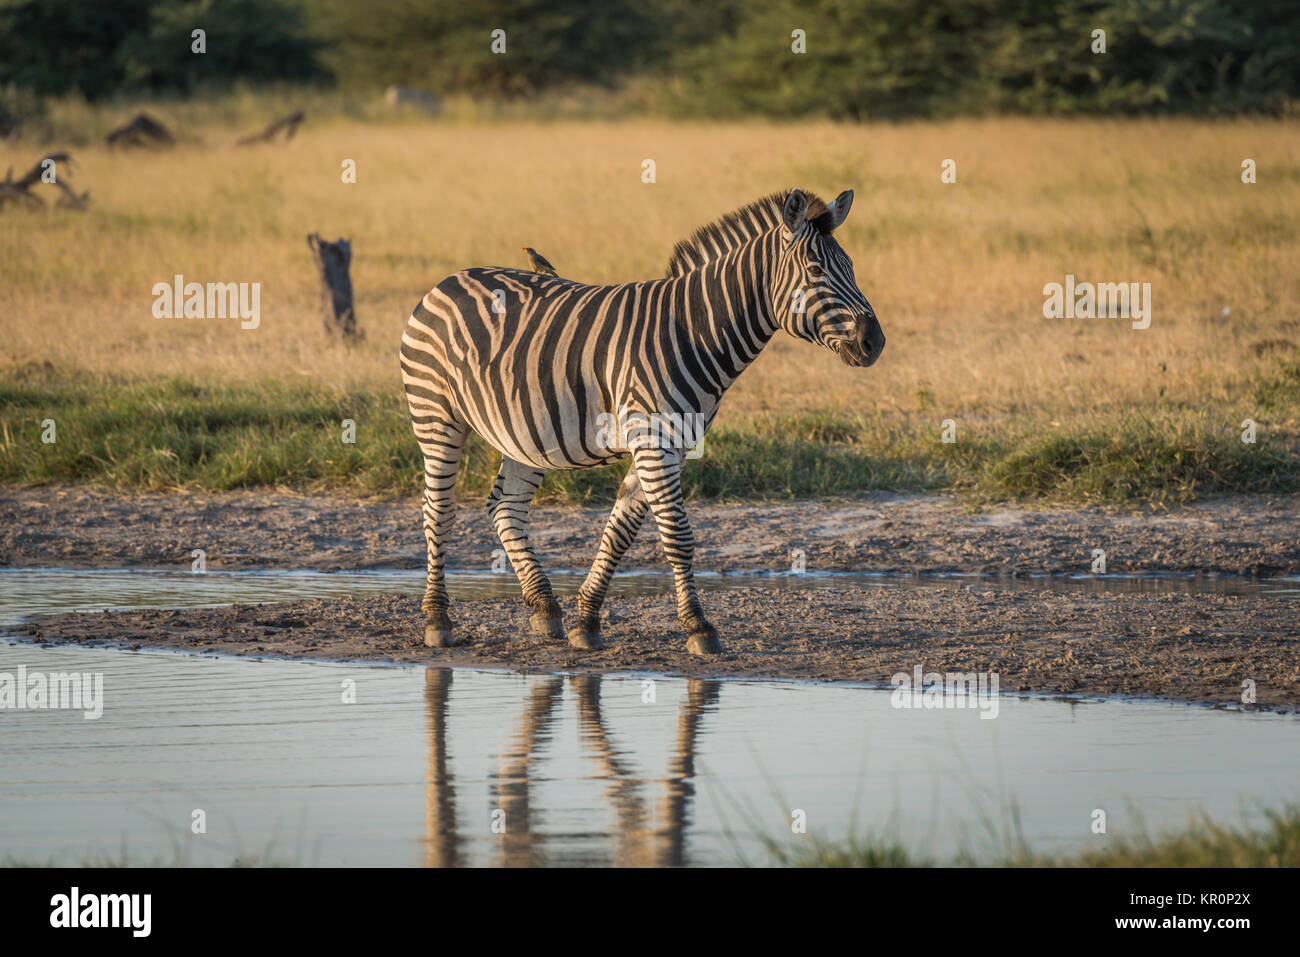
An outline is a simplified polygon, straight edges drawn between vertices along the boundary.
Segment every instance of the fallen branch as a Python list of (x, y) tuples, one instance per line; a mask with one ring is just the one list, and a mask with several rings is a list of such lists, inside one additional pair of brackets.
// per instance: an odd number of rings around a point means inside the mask
[(169, 130), (156, 120), (144, 113), (139, 113), (126, 124), (109, 133), (105, 139), (110, 147), (132, 147), (172, 145), (175, 141)]
[(303, 111), (297, 111), (271, 123), (260, 132), (244, 137), (237, 141), (237, 145), (244, 146), (262, 142), (273, 142), (276, 135), (282, 131), (286, 134), (283, 141), (287, 142), (293, 138), (299, 125), (304, 121), (305, 115)]
[(72, 190), (68, 185), (61, 180), (57, 180), (55, 184), (63, 193), (56, 203), (56, 207), (83, 210), (87, 208), (89, 200), (89, 192), (87, 191), (79, 195)]
[[(20, 204), (30, 209), (41, 209), (45, 207), (44, 200), (32, 192), (32, 187), (42, 182), (47, 163), (53, 163), (56, 173), (51, 185), (58, 187), (63, 193), (56, 205), (61, 208), (86, 209), (90, 193), (76, 194), (63, 179), (73, 167), (72, 157), (66, 152), (49, 153), (41, 159), (26, 173), (15, 181), (12, 167), (7, 171), (5, 179), (0, 182), (0, 210), (8, 203)], [(60, 163), (65, 172), (58, 172)]]

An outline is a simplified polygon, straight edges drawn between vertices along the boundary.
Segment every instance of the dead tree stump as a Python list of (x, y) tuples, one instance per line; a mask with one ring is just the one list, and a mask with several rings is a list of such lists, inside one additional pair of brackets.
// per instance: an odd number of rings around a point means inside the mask
[(324, 323), (329, 333), (347, 342), (354, 342), (363, 337), (357, 327), (353, 303), (353, 292), (349, 272), (351, 253), (350, 241), (344, 238), (331, 242), (324, 241), (318, 234), (312, 233), (307, 238), (322, 286), (322, 307)]

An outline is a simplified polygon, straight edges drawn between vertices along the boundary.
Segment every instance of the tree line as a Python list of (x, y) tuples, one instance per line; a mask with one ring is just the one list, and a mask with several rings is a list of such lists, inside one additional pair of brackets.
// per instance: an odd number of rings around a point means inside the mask
[[(669, 112), (708, 116), (937, 117), (978, 113), (1283, 113), (1300, 95), (1300, 4), (1293, 0), (767, 0), (761, 4), (725, 0), (196, 0), (0, 0), (0, 87), (51, 96), (76, 91), (93, 100), (121, 94), (207, 92), (239, 83), (297, 82), (361, 87), (397, 84), (490, 97), (527, 97), (584, 86), (637, 88)], [(203, 52), (196, 52), (196, 29), (203, 31)]]

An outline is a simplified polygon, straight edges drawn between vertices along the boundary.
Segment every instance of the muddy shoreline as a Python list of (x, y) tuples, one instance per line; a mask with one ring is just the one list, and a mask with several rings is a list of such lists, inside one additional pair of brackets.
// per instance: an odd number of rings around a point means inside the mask
[[(1254, 681), (1260, 709), (1300, 710), (1300, 602), (1283, 597), (1205, 592), (1141, 593), (988, 587), (940, 580), (931, 587), (781, 591), (747, 588), (702, 594), (706, 608), (722, 634), (727, 653), (708, 659), (688, 655), (670, 595), (612, 596), (605, 606), (604, 652), (582, 652), (526, 633), (526, 611), (517, 599), (459, 601), (452, 607), (460, 645), (451, 649), (426, 649), (418, 597), (387, 596), (178, 610), (148, 610), (38, 616), (3, 631), (30, 641), (296, 658), (503, 667), (526, 671), (642, 672), (705, 677), (787, 678), (884, 684), (898, 671), (997, 672), (1004, 692), (1127, 696), (1240, 707), (1243, 681)], [(714, 571), (787, 571), (798, 548), (809, 571), (834, 571), (1029, 575), (1088, 572), (1094, 548), (1105, 548), (1110, 573), (1289, 574), (1300, 572), (1300, 499), (1224, 499), (1156, 515), (1061, 509), (1002, 508), (976, 512), (943, 497), (879, 495), (851, 500), (741, 505), (696, 504), (691, 511), (699, 541), (697, 568)], [(209, 569), (347, 570), (424, 567), (418, 501), (368, 502), (284, 493), (133, 494), (55, 488), (0, 491), (0, 567), (190, 567), (192, 549), (203, 548)], [(605, 509), (541, 508), (535, 519), (537, 552), (549, 568), (586, 568), (594, 553)], [(480, 509), (463, 506), (448, 560), (453, 568), (489, 568), (498, 544)], [(625, 568), (665, 568), (655, 535), (647, 527), (629, 554)], [(574, 617), (572, 598), (560, 598), (568, 622)]]
[(459, 646), (447, 650), (424, 647), (418, 598), (383, 596), (337, 600), (312, 600), (206, 609), (119, 611), (38, 616), (3, 631), (40, 643), (224, 653), (239, 656), (501, 667), (524, 671), (644, 672), (701, 677), (787, 678), (884, 684), (898, 671), (996, 672), (1002, 692), (1130, 696), (1233, 707), (1242, 706), (1242, 681), (1254, 681), (1259, 709), (1289, 711), (1300, 709), (1300, 652), (1295, 599), (1199, 593), (1136, 594), (1003, 590), (952, 584), (923, 589), (826, 590), (778, 592), (749, 588), (705, 595), (707, 608), (723, 636), (726, 652), (706, 659), (687, 654), (670, 595), (612, 598), (606, 605), (603, 652), (582, 652), (526, 632), (526, 610), (518, 600), (486, 599), (454, 603)]
[[(717, 571), (788, 570), (801, 552), (808, 571), (836, 571), (1021, 575), (1089, 572), (1095, 548), (1106, 551), (1106, 570), (1111, 573), (1164, 572), (1266, 576), (1300, 573), (1300, 497), (1216, 499), (1167, 513), (1140, 514), (1099, 509), (998, 507), (976, 512), (947, 496), (877, 494), (854, 499), (732, 505), (695, 502), (689, 508), (698, 543), (697, 568)], [(336, 570), (424, 567), (425, 555), (418, 500), (367, 502), (335, 497), (262, 492), (114, 494), (85, 488), (0, 489), (0, 567), (190, 567), (192, 550), (203, 549), (209, 570), (252, 568)], [(584, 569), (593, 559), (608, 508), (541, 507), (534, 512), (532, 540), (545, 567)], [(450, 568), (489, 568), (499, 544), (480, 506), (461, 504), (448, 558)], [(645, 527), (625, 559), (625, 567), (666, 568), (653, 528)]]

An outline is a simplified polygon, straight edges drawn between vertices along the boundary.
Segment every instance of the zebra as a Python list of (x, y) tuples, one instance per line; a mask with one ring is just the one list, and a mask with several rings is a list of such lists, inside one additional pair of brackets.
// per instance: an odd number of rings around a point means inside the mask
[[(427, 583), (422, 605), (426, 646), (446, 648), (455, 644), (444, 575), (445, 549), (454, 517), (453, 492), (464, 444), (471, 429), (502, 454), (502, 463), (485, 508), (519, 580), (533, 633), (564, 641), (563, 615), (528, 537), (529, 508), (547, 470), (597, 467), (632, 457), (588, 574), (577, 594), (578, 623), (566, 633), (572, 648), (602, 650), (599, 615), (612, 575), (648, 513), (653, 515), (674, 578), (678, 618), (688, 635), (687, 651), (702, 655), (722, 652), (718, 631), (706, 618), (693, 579), (694, 539), (683, 502), (680, 471), (691, 446), (711, 425), (723, 395), (779, 329), (833, 351), (849, 367), (868, 367), (878, 359), (886, 341), (874, 311), (856, 284), (852, 261), (832, 235), (848, 215), (854, 191), (846, 190), (830, 204), (798, 188), (762, 198), (697, 230), (674, 248), (666, 278), (612, 285), (592, 285), (511, 268), (475, 267), (455, 272), (426, 294), (408, 319), (399, 354), (412, 425), (424, 458), (423, 525), (427, 547)], [(613, 417), (666, 424), (632, 438), (623, 430), (608, 427)], [(676, 426), (682, 420), (698, 423), (694, 430)]]

